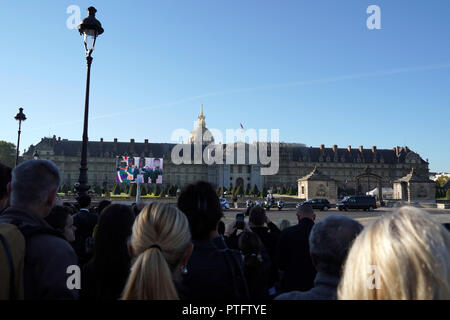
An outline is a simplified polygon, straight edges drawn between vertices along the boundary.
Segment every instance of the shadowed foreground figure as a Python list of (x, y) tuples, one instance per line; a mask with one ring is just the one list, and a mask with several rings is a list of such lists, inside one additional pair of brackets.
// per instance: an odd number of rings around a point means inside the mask
[(298, 224), (294, 226), (284, 229), (281, 233), (275, 254), (275, 262), (278, 268), (280, 275), (280, 280), (278, 293), (294, 291), (306, 291), (311, 289), (314, 285), (314, 281), (316, 274), (316, 270), (311, 259), (309, 247), (309, 239), (310, 233), (314, 225), (315, 215), (313, 209), (308, 203), (299, 207), (297, 211)]
[(349, 252), (338, 289), (338, 298), (345, 300), (445, 300), (450, 300), (450, 233), (428, 213), (419, 209), (411, 207), (402, 207), (393, 214), (380, 217), (364, 229), (354, 242)]
[(337, 287), (339, 283), (342, 266), (353, 241), (361, 231), (363, 227), (360, 223), (348, 217), (337, 215), (331, 215), (323, 220), (315, 224), (311, 232), (309, 240), (310, 253), (312, 261), (317, 271), (316, 277), (314, 281), (314, 287), (310, 290), (305, 292), (295, 291), (279, 295), (276, 300), (337, 300)]
[(192, 255), (187, 265), (187, 269), (178, 285), (179, 294), (181, 299), (214, 301), (223, 300), (245, 300), (249, 298), (247, 286), (242, 266), (243, 262), (240, 252), (236, 250), (228, 249), (223, 239), (218, 232), (218, 224), (223, 215), (218, 197), (215, 190), (209, 182), (198, 181), (194, 184), (190, 184), (184, 187), (178, 199), (178, 208), (185, 214), (188, 219), (194, 246)]
[(0, 223), (6, 222), (17, 225), (26, 239), (25, 263), (23, 273), (23, 290), (25, 299), (77, 299), (78, 293), (76, 289), (69, 289), (67, 285), (68, 276), (67, 271), (69, 266), (78, 264), (75, 252), (62, 234), (51, 227), (44, 219), (49, 213), (53, 206), (60, 181), (60, 177), (58, 169), (53, 162), (46, 160), (30, 160), (20, 164), (12, 172), (12, 180), (8, 187), (10, 198), (10, 206), (0, 218)]
[(119, 299), (121, 295), (130, 271), (131, 261), (127, 246), (127, 242), (131, 234), (134, 221), (134, 214), (129, 206), (120, 204), (112, 204), (103, 209), (95, 232), (93, 256), (91, 260), (83, 267), (82, 272), (80, 299), (93, 300), (115, 300)]

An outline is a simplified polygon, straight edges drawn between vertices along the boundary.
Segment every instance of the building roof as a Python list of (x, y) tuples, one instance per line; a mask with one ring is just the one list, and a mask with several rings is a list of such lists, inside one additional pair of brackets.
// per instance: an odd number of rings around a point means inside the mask
[[(422, 164), (427, 163), (419, 155), (405, 147), (396, 147), (392, 149), (364, 149), (361, 147), (357, 149), (347, 148), (338, 148), (334, 145), (333, 148), (317, 147), (308, 147), (303, 144), (297, 143), (279, 143), (280, 157), (280, 161), (287, 160), (302, 162), (329, 162), (352, 163), (383, 163), (390, 164), (405, 163), (409, 161), (415, 161), (414, 163)], [(101, 141), (88, 141), (88, 156), (95, 157), (109, 157), (126, 155), (131, 156), (162, 157), (169, 157), (173, 148), (177, 144), (173, 143), (151, 143), (146, 140), (143, 142), (135, 142), (133, 138), (128, 142), (118, 142), (116, 138), (113, 142)], [(54, 135), (53, 138), (42, 138), (40, 142), (35, 146), (31, 145), (23, 155), (31, 157), (37, 148), (40, 155), (42, 150), (52, 151), (51, 154), (65, 156), (79, 156), (81, 153), (82, 142), (58, 138)], [(270, 153), (271, 148), (270, 144), (267, 144)], [(246, 144), (247, 151), (249, 146)]]
[(297, 180), (302, 181), (335, 181), (332, 178), (320, 172), (317, 168), (317, 166), (315, 166), (312, 172), (305, 176)]
[(426, 175), (418, 175), (415, 170), (416, 169), (412, 168), (410, 173), (405, 176), (401, 178), (396, 180), (395, 182), (420, 182), (435, 183)]

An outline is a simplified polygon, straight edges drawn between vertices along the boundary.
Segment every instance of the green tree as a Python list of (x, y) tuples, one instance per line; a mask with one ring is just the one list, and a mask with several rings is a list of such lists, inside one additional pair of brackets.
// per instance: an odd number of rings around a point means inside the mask
[(137, 193), (137, 184), (135, 183), (131, 183), (129, 187), (128, 194), (131, 197), (136, 197)]
[(121, 189), (121, 185), (119, 183), (115, 183), (114, 187), (113, 185), (112, 194), (115, 195), (120, 195), (122, 191)]
[(159, 184), (156, 184), (156, 188), (155, 186), (153, 193), (151, 194), (154, 196), (159, 196), (161, 192), (161, 188)]
[(450, 200), (450, 189), (447, 189), (446, 196), (447, 200)]
[(257, 196), (259, 193), (258, 187), (255, 185), (257, 184), (255, 184), (252, 189), (251, 194), (255, 196)]
[(294, 191), (292, 186), (289, 186), (288, 191), (287, 189), (287, 194), (290, 195), (294, 195)]
[(92, 189), (94, 190), (95, 194), (99, 195), (103, 194), (102, 193), (101, 187), (96, 184), (95, 184)]
[(15, 164), (16, 150), (16, 146), (12, 143), (0, 140), (0, 163), (1, 163), (12, 168)]
[(286, 189), (284, 185), (281, 187), (280, 194), (286, 194)]
[(70, 190), (70, 187), (69, 186), (64, 184), (61, 188), (61, 192), (67, 195)]
[(266, 187), (264, 186), (262, 190), (262, 196), (263, 198), (267, 197), (268, 192)]
[(140, 184), (141, 194), (141, 196), (144, 196), (148, 194), (148, 188), (146, 184)]
[(240, 184), (234, 191), (234, 195), (238, 196), (242, 196), (244, 192), (243, 189), (242, 185)]
[(440, 177), (436, 179), (436, 183), (440, 186), (438, 187), (443, 187), (449, 180), (450, 182), (450, 177), (444, 176), (440, 176)]

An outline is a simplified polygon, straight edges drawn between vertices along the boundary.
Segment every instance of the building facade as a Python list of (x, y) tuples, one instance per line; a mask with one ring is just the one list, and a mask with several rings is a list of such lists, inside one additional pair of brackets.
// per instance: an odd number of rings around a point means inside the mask
[[(245, 143), (236, 143), (232, 145), (221, 145), (224, 160), (228, 151), (232, 149), (237, 155), (239, 144), (245, 149), (245, 161), (208, 164), (203, 163), (199, 164), (191, 163), (175, 164), (172, 160), (172, 151), (178, 145), (173, 143), (150, 143), (147, 138), (144, 142), (136, 142), (133, 138), (129, 142), (107, 141), (88, 141), (88, 184), (101, 186), (107, 184), (110, 188), (115, 182), (117, 157), (123, 156), (164, 158), (163, 186), (177, 185), (181, 187), (197, 180), (206, 180), (219, 187), (235, 187), (240, 184), (247, 189), (257, 186), (260, 191), (263, 186), (270, 188), (298, 186), (298, 180), (310, 174), (315, 168), (334, 181), (338, 195), (344, 191), (364, 193), (378, 187), (380, 181), (369, 181), (359, 184), (356, 178), (369, 169), (371, 173), (380, 177), (382, 187), (393, 187), (393, 182), (409, 174), (413, 168), (420, 176), (429, 174), (428, 162), (423, 160), (420, 155), (406, 147), (395, 147), (391, 149), (364, 148), (364, 146), (340, 148), (336, 145), (329, 147), (322, 145), (318, 147), (309, 147), (299, 143), (278, 143), (279, 153), (279, 171), (273, 175), (261, 175), (260, 171), (263, 166), (260, 161), (253, 163), (249, 154), (252, 145)], [(29, 147), (24, 154), (24, 159), (32, 159), (35, 152), (42, 158), (51, 160), (59, 167), (63, 184), (72, 186), (78, 181), (82, 142), (58, 138), (54, 136), (50, 138), (42, 138), (40, 142)], [(207, 143), (211, 145), (215, 142), (206, 126), (203, 107), (198, 119), (198, 126), (192, 133), (186, 148), (192, 148), (193, 154), (197, 139), (202, 136), (207, 138)], [(203, 143), (201, 149), (203, 153), (207, 146)]]

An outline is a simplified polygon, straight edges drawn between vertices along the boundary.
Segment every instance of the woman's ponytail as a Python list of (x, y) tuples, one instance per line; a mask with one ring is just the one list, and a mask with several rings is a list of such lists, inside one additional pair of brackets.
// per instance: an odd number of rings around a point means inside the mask
[(131, 245), (135, 259), (127, 282), (122, 297), (125, 300), (179, 300), (178, 294), (173, 281), (173, 278), (184, 254), (191, 241), (188, 222), (184, 214), (176, 208), (166, 204), (157, 203), (145, 207), (140, 214), (134, 224)]

